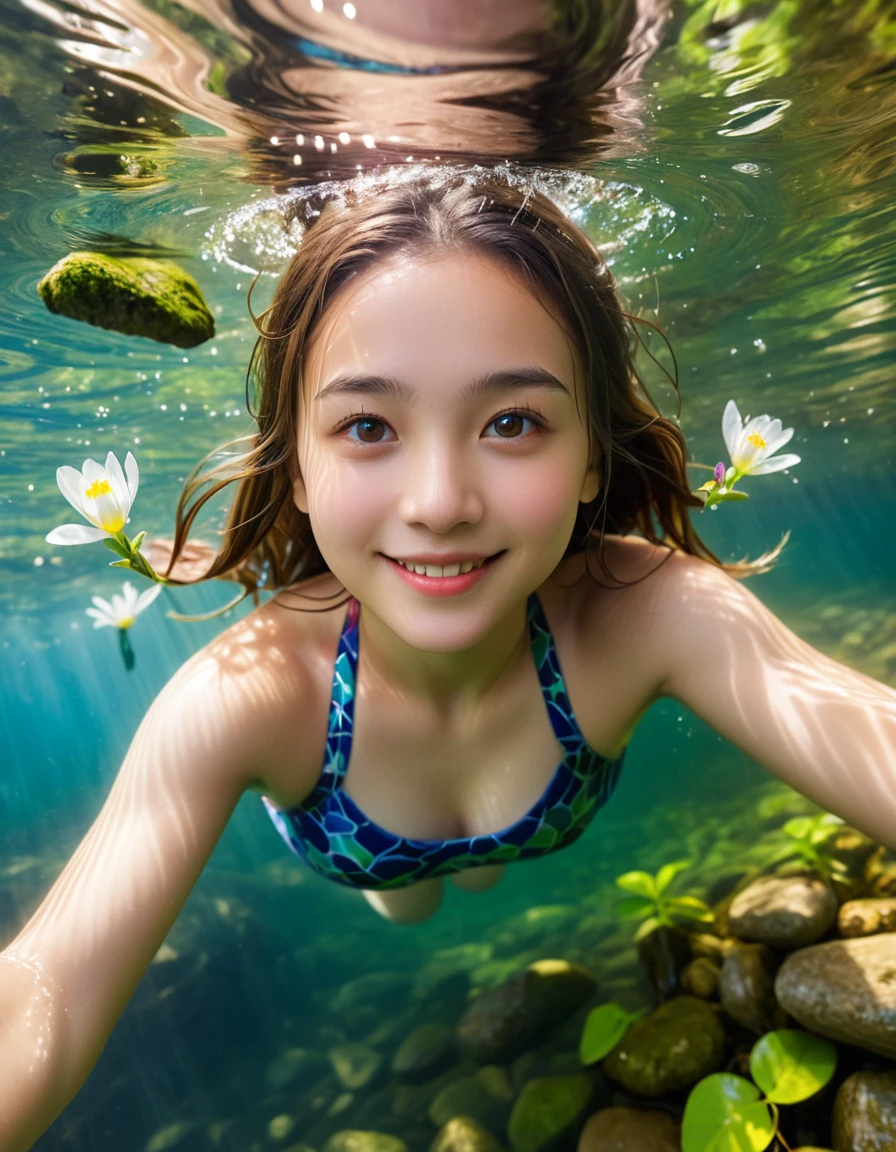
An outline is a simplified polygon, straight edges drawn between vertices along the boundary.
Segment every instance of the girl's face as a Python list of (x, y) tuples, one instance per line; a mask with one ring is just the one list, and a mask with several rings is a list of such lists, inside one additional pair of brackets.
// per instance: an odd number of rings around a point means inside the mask
[[(317, 544), (331, 571), (364, 606), (414, 649), (431, 652), (460, 652), (482, 641), (550, 575), (562, 558), (573, 529), (579, 501), (594, 499), (599, 484), (589, 459), (583, 367), (571, 341), (550, 310), (502, 265), (475, 252), (430, 258), (393, 259), (368, 270), (342, 290), (317, 325), (304, 362), (299, 424), (296, 504), (309, 514)], [(430, 574), (415, 574), (405, 566), (430, 568)]]

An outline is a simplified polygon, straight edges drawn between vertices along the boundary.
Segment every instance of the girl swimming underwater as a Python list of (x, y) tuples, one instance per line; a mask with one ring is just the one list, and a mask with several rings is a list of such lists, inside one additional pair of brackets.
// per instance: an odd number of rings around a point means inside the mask
[(264, 318), (258, 349), (258, 436), (237, 466), (189, 485), (179, 508), (171, 577), (203, 499), (232, 480), (238, 485), (222, 547), (205, 575), (282, 589), (186, 662), (150, 707), (96, 823), (34, 917), (0, 958), (0, 1149), (27, 1149), (78, 1090), (195, 882), (243, 791), (259, 791), (281, 833), (317, 872), (360, 889), (377, 910), (398, 922), (420, 921), (437, 910), (445, 877), (466, 889), (491, 887), (506, 863), (556, 850), (577, 837), (610, 795), (637, 720), (658, 697), (674, 696), (782, 779), (882, 842), (896, 847), (896, 694), (804, 645), (747, 591), (702, 544), (690, 523), (685, 442), (676, 424), (658, 415), (635, 373), (633, 325), (618, 303), (612, 276), (594, 246), (547, 200), (489, 177), (403, 185), (329, 206), (310, 227)]

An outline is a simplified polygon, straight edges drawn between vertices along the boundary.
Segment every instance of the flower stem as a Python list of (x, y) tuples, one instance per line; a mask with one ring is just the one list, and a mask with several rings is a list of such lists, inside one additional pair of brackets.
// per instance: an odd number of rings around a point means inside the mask
[(133, 670), (135, 663), (135, 656), (128, 633), (127, 628), (119, 628), (119, 645), (124, 664), (127, 671)]
[[(127, 563), (131, 570), (147, 578), (155, 583), (168, 584), (167, 579), (155, 571), (140, 551), (139, 544), (136, 548), (123, 532), (117, 532), (113, 538), (127, 551)], [(144, 534), (142, 532), (137, 539), (141, 542)]]

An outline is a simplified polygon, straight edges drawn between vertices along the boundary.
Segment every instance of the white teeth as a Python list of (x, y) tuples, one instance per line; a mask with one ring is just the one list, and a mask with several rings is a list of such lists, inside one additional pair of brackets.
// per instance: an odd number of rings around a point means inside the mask
[(451, 577), (466, 573), (483, 565), (485, 558), (477, 561), (465, 561), (443, 566), (415, 564), (411, 562), (397, 561), (405, 568), (420, 575), (425, 575), (431, 578)]

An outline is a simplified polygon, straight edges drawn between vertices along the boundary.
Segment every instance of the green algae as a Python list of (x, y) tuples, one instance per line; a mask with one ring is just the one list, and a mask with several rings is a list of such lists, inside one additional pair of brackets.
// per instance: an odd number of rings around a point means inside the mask
[(89, 252), (76, 252), (58, 262), (38, 284), (38, 291), (50, 311), (100, 327), (185, 348), (195, 347), (214, 336), (214, 320), (195, 280), (174, 262), (139, 258), (124, 258)]

